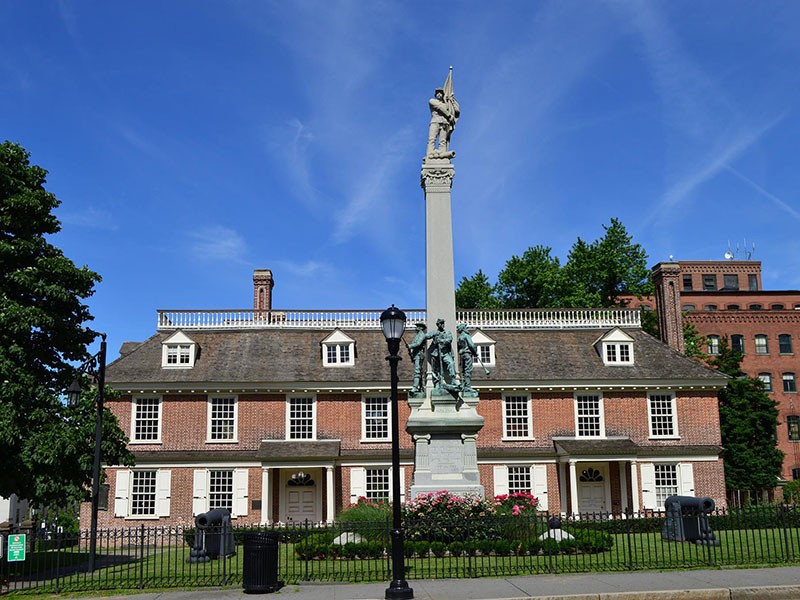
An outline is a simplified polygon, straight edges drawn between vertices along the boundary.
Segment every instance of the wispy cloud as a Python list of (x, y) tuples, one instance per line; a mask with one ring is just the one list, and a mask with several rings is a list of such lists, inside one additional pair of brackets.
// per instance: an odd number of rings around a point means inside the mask
[(745, 183), (760, 194), (771, 201), (779, 208), (784, 211), (796, 220), (800, 222), (800, 211), (796, 210), (785, 201), (766, 190), (760, 185), (740, 172), (736, 169), (728, 165), (724, 165), (724, 169)]
[(234, 230), (223, 226), (211, 226), (187, 232), (186, 235), (190, 243), (189, 247), (192, 253), (198, 258), (205, 260), (225, 261), (239, 263), (245, 263), (246, 243), (242, 236)]
[(279, 260), (274, 263), (281, 272), (294, 277), (305, 278), (314, 278), (325, 275), (330, 275), (333, 271), (332, 266), (323, 262), (313, 260), (309, 260), (301, 262), (285, 260)]
[(114, 231), (118, 229), (118, 225), (109, 211), (89, 206), (79, 211), (59, 211), (59, 217), (62, 223), (72, 226), (103, 230)]

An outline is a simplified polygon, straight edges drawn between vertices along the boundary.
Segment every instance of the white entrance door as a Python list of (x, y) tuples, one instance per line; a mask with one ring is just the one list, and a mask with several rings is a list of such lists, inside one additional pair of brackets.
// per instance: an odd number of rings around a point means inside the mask
[(607, 467), (603, 464), (587, 464), (578, 470), (578, 501), (580, 513), (595, 513), (606, 512), (608, 509), (608, 486)]
[(297, 470), (288, 470), (284, 469), (282, 477), (282, 500), (281, 520), (290, 523), (301, 523), (307, 520), (314, 522), (320, 521), (322, 512), (321, 502), (319, 497), (320, 487), (319, 478), (321, 474), (319, 469)]

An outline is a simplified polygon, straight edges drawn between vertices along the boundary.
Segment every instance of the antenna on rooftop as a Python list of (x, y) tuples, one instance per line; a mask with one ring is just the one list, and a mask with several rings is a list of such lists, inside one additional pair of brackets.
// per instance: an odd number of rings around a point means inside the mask
[[(731, 250), (730, 241), (728, 241), (728, 249), (723, 256), (727, 260), (732, 260), (736, 259), (741, 260), (752, 260), (752, 257), (755, 251), (755, 243), (750, 244), (752, 245), (748, 249), (746, 237), (741, 247), (739, 243), (737, 243), (735, 252)], [(740, 259), (739, 256), (743, 256)]]

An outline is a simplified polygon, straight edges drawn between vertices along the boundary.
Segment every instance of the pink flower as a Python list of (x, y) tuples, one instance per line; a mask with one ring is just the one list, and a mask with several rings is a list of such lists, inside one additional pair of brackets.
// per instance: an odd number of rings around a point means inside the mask
[(521, 510), (519, 506), (518, 505), (514, 505), (512, 510), (512, 514), (516, 516), (517, 514), (518, 516), (521, 512)]

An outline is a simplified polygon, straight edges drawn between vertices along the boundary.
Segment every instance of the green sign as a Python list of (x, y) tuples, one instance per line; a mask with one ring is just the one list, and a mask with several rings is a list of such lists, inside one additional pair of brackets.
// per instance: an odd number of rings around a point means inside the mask
[(20, 561), (25, 561), (26, 538), (26, 534), (11, 534), (8, 536), (7, 553), (7, 559), (9, 562)]

